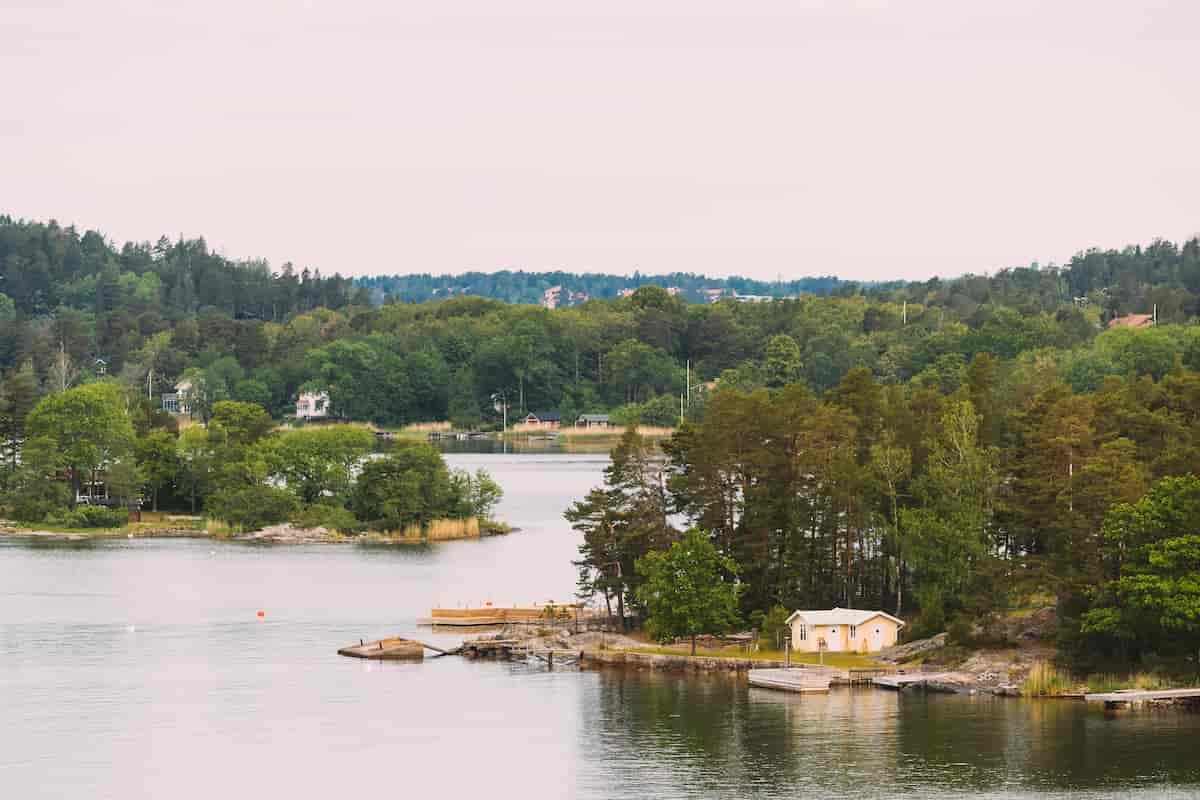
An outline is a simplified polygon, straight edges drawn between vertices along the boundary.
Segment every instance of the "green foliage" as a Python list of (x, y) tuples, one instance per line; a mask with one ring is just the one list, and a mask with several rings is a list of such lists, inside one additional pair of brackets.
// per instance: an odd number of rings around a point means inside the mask
[(1191, 476), (1162, 478), (1140, 501), (1114, 506), (1104, 519), (1103, 532), (1105, 557), (1110, 576), (1097, 590), (1091, 608), (1083, 615), (1082, 632), (1100, 646), (1132, 656), (1152, 652), (1162, 654), (1194, 654), (1200, 651), (1200, 479)]
[(318, 502), (304, 507), (293, 514), (291, 520), (293, 524), (300, 528), (309, 529), (321, 527), (343, 533), (356, 533), (362, 530), (363, 526), (351, 511), (340, 505), (323, 502)]
[(307, 428), (283, 432), (272, 441), (268, 449), (267, 458), (272, 474), (282, 479), (290, 490), (296, 493), (305, 504), (310, 504), (323, 496), (346, 498), (352, 483), (353, 469), (374, 446), (375, 437), (368, 429), (349, 426), (332, 426), (320, 428)]
[(376, 529), (399, 531), (411, 525), (424, 526), (434, 520), (452, 516), (463, 508), (463, 500), (439, 452), (427, 443), (399, 442), (393, 451), (382, 458), (369, 461), (363, 466), (351, 496), (350, 507), (359, 520)]
[(80, 487), (105, 464), (118, 462), (131, 456), (134, 442), (134, 433), (124, 391), (115, 383), (102, 382), (76, 387), (44, 398), (30, 412), (27, 419), (28, 434), (33, 445), (53, 454), (55, 463), (69, 471), (74, 486)]
[(696, 635), (725, 633), (739, 623), (737, 596), (741, 587), (736, 583), (737, 565), (733, 560), (720, 555), (710, 541), (698, 530), (690, 530), (665, 551), (651, 551), (637, 561), (637, 570), (645, 582), (637, 589), (638, 598), (647, 611), (646, 626), (651, 636), (658, 641), (669, 641), (679, 637), (690, 637), (694, 656)]
[(490, 520), (497, 505), (503, 496), (503, 490), (484, 468), (478, 468), (474, 474), (461, 470), (455, 470), (451, 476), (455, 492), (461, 499), (462, 508), (456, 516), (466, 517), (473, 516), (481, 520)]
[(71, 528), (120, 528), (129, 522), (129, 511), (123, 508), (107, 508), (99, 506), (81, 505), (70, 511), (52, 514), (46, 518), (46, 522), (57, 526)]
[(294, 495), (286, 490), (262, 484), (253, 484), (235, 488), (223, 488), (215, 492), (206, 503), (207, 515), (244, 531), (251, 531), (286, 521), (296, 511), (298, 504)]

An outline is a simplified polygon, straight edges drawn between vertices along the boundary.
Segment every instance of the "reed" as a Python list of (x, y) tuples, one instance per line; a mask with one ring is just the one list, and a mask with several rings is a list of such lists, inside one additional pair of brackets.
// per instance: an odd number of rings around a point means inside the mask
[(1074, 693), (1076, 689), (1076, 685), (1069, 672), (1061, 670), (1044, 660), (1035, 661), (1022, 686), (1023, 693), (1028, 696), (1057, 696)]
[(479, 521), (475, 516), (463, 519), (441, 519), (431, 521), (425, 531), (427, 538), (431, 541), (472, 538), (478, 538), (480, 534)]
[(1172, 688), (1173, 682), (1160, 674), (1148, 672), (1138, 672), (1123, 676), (1113, 673), (1103, 673), (1089, 675), (1086, 680), (1089, 693), (1103, 693), (1129, 689), (1149, 691)]
[[(625, 433), (627, 428), (623, 426), (614, 426), (607, 428), (586, 428), (566, 427), (558, 429), (559, 434), (566, 438), (590, 438), (619, 437)], [(651, 438), (664, 438), (672, 436), (677, 431), (674, 427), (637, 426), (638, 432), (643, 436)]]

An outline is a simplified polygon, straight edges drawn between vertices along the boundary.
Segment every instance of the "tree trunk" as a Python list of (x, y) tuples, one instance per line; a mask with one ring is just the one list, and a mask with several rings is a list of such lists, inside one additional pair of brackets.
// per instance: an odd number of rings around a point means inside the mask
[(696, 636), (694, 633), (691, 637), (691, 656), (696, 656)]
[(156, 486), (152, 491), (152, 509), (155, 513), (158, 511), (157, 502), (158, 489)]

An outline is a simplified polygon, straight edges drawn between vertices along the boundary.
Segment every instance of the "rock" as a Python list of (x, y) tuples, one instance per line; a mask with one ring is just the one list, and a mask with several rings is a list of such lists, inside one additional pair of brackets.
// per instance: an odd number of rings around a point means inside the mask
[(896, 663), (911, 660), (919, 656), (927, 654), (945, 647), (947, 636), (945, 632), (932, 637), (886, 648), (881, 651), (877, 657), (881, 660)]

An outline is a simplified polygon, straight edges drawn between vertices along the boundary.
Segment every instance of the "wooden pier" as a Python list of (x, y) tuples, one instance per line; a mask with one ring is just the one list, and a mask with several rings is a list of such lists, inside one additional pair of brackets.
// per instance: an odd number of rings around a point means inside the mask
[(1160, 700), (1193, 699), (1200, 703), (1200, 687), (1192, 688), (1161, 690), (1119, 690), (1114, 692), (1085, 694), (1084, 699), (1090, 702), (1103, 702), (1106, 708), (1128, 707), (1132, 708), (1141, 706), (1149, 702)]
[(475, 608), (433, 608), (429, 617), (418, 619), (418, 625), (441, 627), (478, 627), (512, 625), (547, 625), (563, 623), (602, 621), (606, 617), (598, 611), (577, 604), (548, 605), (525, 607), (499, 607), (487, 606)]
[(750, 686), (804, 694), (809, 693), (829, 693), (831, 680), (835, 677), (834, 671), (815, 668), (785, 668), (781, 669), (753, 669), (748, 672), (748, 682)]
[(908, 673), (904, 674), (880, 675), (871, 679), (872, 685), (890, 689), (899, 690), (919, 687), (929, 689), (931, 684), (935, 684), (954, 677), (952, 673)]

